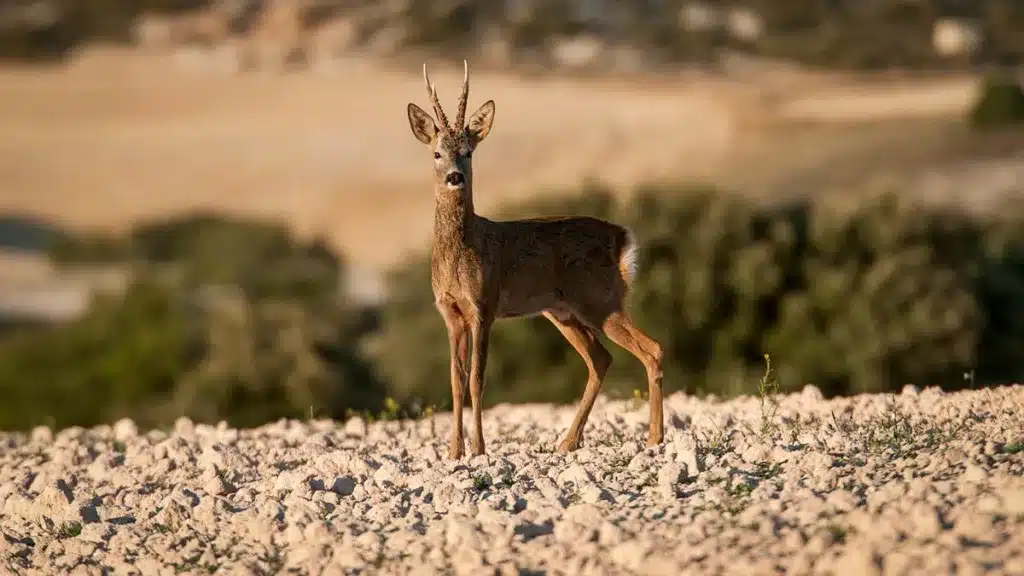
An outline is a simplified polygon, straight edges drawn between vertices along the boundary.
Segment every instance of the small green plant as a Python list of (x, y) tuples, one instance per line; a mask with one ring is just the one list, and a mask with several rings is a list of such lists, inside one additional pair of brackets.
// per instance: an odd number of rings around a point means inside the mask
[(1011, 455), (1019, 454), (1024, 452), (1024, 439), (1004, 445), (1001, 449), (1001, 453)]
[(429, 418), (430, 426), (430, 433), (431, 437), (436, 437), (436, 422), (434, 417), (435, 413), (435, 407), (432, 405), (428, 405), (424, 410), (423, 414), (425, 418)]
[(609, 464), (613, 467), (626, 467), (630, 463), (631, 459), (628, 455), (619, 453), (615, 453), (610, 457)]
[(493, 484), (493, 480), (489, 473), (485, 472), (479, 472), (473, 475), (473, 486), (475, 490), (482, 491), (490, 488)]
[(755, 464), (756, 470), (753, 475), (761, 479), (768, 479), (773, 478), (779, 475), (783, 472), (783, 464), (786, 462), (776, 462), (772, 463), (766, 462), (758, 462)]
[(61, 540), (79, 536), (82, 532), (82, 524), (76, 521), (68, 522), (63, 524), (57, 534), (57, 538)]
[(764, 354), (766, 364), (765, 371), (758, 385), (758, 392), (760, 405), (761, 421), (757, 435), (764, 439), (773, 437), (779, 430), (779, 426), (776, 421), (776, 417), (779, 405), (776, 397), (779, 392), (779, 384), (772, 369), (771, 360), (769, 354)]
[(827, 528), (830, 536), (833, 542), (840, 544), (845, 543), (846, 537), (848, 532), (847, 529), (837, 524), (829, 524)]
[(122, 454), (126, 451), (126, 446), (124, 442), (116, 440), (112, 444), (112, 448), (115, 453)]
[(616, 428), (611, 428), (611, 435), (615, 443), (619, 445), (623, 444), (625, 440), (625, 436), (620, 430)]
[(799, 416), (785, 422), (787, 437), (789, 444), (794, 445), (802, 446), (801, 438), (805, 431), (810, 427), (815, 427), (812, 425), (816, 422), (816, 417), (809, 419), (809, 422)]
[(629, 401), (629, 410), (636, 411), (641, 409), (647, 404), (647, 397), (646, 393), (639, 389), (632, 389), (632, 395)]
[(730, 496), (736, 498), (744, 498), (750, 495), (753, 490), (753, 486), (745, 481), (734, 482), (730, 480), (730, 481), (726, 483), (726, 493)]
[(397, 402), (390, 396), (385, 398), (384, 403), (384, 408), (380, 419), (386, 421), (391, 421), (398, 420), (401, 408)]
[(706, 432), (702, 432), (700, 438), (695, 438), (698, 445), (698, 452), (705, 451), (717, 457), (721, 457), (734, 449), (732, 436), (712, 421), (715, 431), (710, 433)]
[(871, 420), (869, 427), (869, 445), (873, 445), (877, 448), (882, 449), (890, 448), (899, 451), (904, 447), (912, 443), (914, 439), (914, 429), (907, 416), (890, 403), (886, 410), (879, 416)]
[(747, 482), (742, 480), (738, 481), (734, 480), (732, 476), (728, 476), (714, 483), (723, 483), (724, 496), (722, 501), (719, 504), (719, 508), (727, 513), (735, 515), (742, 511), (747, 505), (754, 486)]
[(503, 485), (507, 487), (511, 487), (515, 481), (515, 469), (511, 466), (505, 466), (501, 471), (501, 480)]
[(834, 461), (833, 466), (836, 467), (841, 467), (849, 465), (856, 467), (861, 467), (866, 465), (868, 463), (863, 458), (853, 457), (848, 459), (843, 457), (839, 457)]
[(579, 502), (582, 500), (582, 496), (578, 488), (574, 487), (565, 495), (565, 503), (571, 505)]
[(850, 416), (848, 415), (837, 416), (833, 410), (831, 413), (832, 419), (832, 425), (836, 432), (846, 435), (851, 435), (856, 432), (857, 428), (856, 424)]

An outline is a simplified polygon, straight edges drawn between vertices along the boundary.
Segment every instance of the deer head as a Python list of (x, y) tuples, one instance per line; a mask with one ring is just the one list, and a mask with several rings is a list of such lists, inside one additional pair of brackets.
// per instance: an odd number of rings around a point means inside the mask
[(494, 120), (495, 106), (493, 100), (486, 101), (467, 121), (465, 120), (469, 88), (468, 65), (464, 60), (464, 79), (455, 124), (450, 125), (439, 101), (435, 86), (430, 82), (425, 63), (423, 69), (425, 85), (437, 120), (415, 104), (409, 103), (407, 109), (411, 129), (415, 137), (430, 148), (433, 154), (435, 190), (437, 194), (469, 194), (472, 190), (472, 155), (477, 146), (484, 140), (490, 131)]

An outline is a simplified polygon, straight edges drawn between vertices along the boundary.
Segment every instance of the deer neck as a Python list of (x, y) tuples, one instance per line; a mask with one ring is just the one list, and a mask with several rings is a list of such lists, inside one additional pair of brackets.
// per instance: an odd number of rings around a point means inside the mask
[(473, 241), (473, 221), (475, 217), (472, 195), (469, 186), (460, 193), (454, 194), (446, 189), (438, 191), (436, 195), (434, 234), (434, 250), (442, 253), (471, 245)]

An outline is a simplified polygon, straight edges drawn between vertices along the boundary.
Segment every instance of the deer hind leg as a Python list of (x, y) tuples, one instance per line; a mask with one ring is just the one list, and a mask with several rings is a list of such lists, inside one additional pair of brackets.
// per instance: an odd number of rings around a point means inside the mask
[(485, 453), (485, 446), (482, 429), (482, 399), (489, 343), (489, 336), (491, 325), (493, 321), (490, 316), (479, 312), (476, 317), (470, 323), (470, 335), (472, 343), (470, 377), (470, 391), (474, 425), (471, 440), (471, 454), (476, 455), (481, 455)]
[(624, 312), (618, 311), (608, 315), (603, 324), (603, 330), (608, 337), (618, 345), (627, 350), (643, 363), (647, 372), (649, 391), (650, 419), (647, 446), (651, 447), (662, 442), (664, 434), (662, 384), (662, 365), (663, 353), (660, 345), (634, 325)]
[(439, 304), (438, 307), (444, 319), (448, 333), (450, 350), (450, 371), (453, 408), (453, 421), (449, 454), (449, 458), (457, 460), (464, 456), (463, 423), (463, 406), (465, 391), (466, 369), (469, 341), (468, 325), (460, 310), (453, 304)]
[(594, 330), (586, 326), (574, 317), (558, 317), (546, 310), (543, 315), (552, 322), (583, 359), (588, 369), (588, 379), (584, 393), (572, 424), (565, 438), (558, 446), (558, 453), (566, 453), (579, 447), (585, 425), (602, 384), (605, 375), (612, 361), (611, 356), (598, 339)]

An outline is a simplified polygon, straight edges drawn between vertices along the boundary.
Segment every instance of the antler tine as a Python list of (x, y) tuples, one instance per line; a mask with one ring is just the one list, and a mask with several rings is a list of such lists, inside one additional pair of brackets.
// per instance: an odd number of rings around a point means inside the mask
[(465, 123), (465, 117), (467, 109), (469, 85), (468, 63), (464, 58), (464, 78), (463, 82), (455, 128), (461, 131), (464, 129)]
[(451, 132), (451, 128), (437, 96), (436, 87), (430, 82), (428, 74), (426, 62), (423, 66), (424, 79), (433, 108), (438, 121), (442, 124), (442, 128), (447, 132)]

